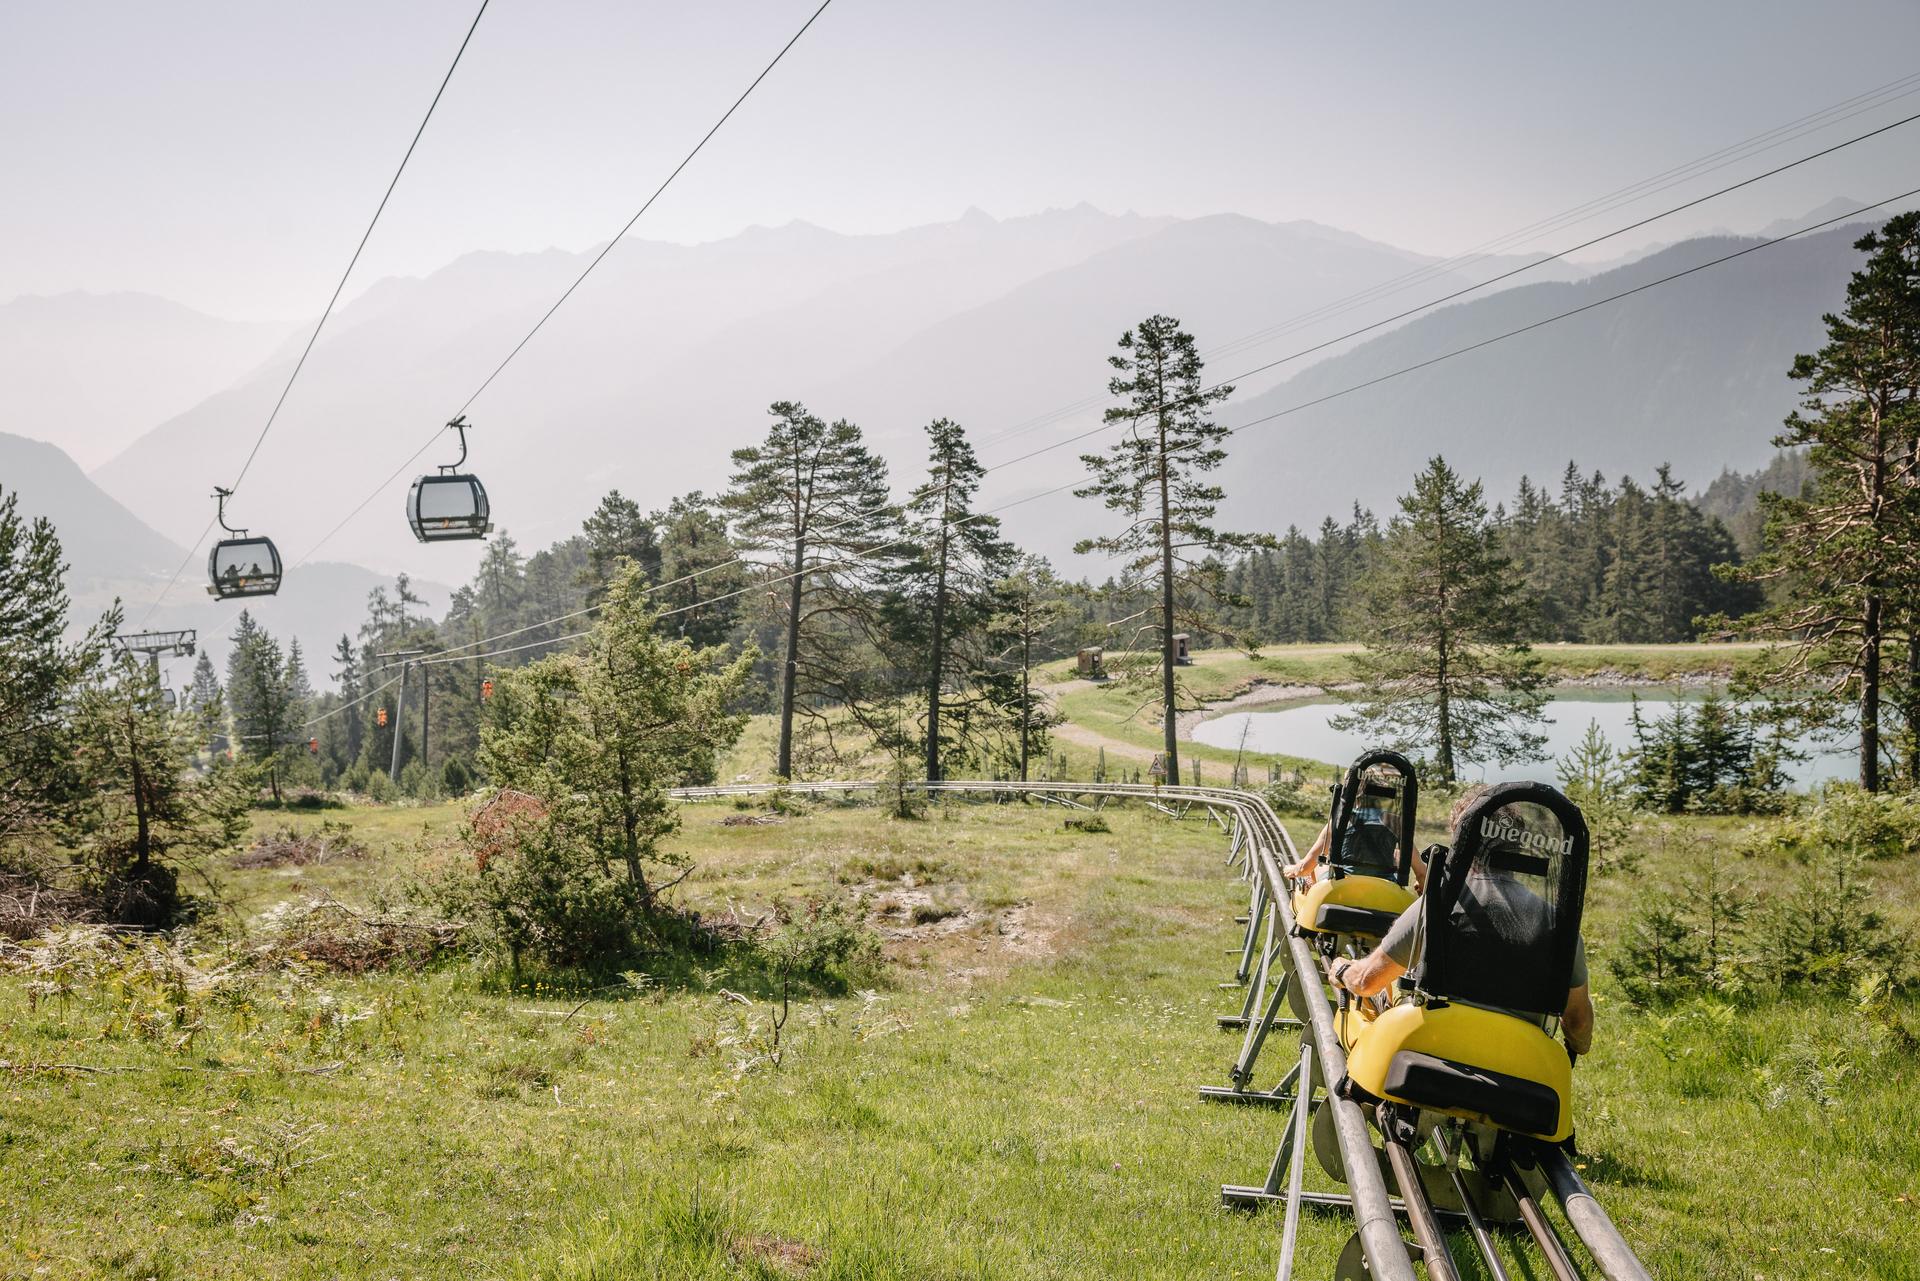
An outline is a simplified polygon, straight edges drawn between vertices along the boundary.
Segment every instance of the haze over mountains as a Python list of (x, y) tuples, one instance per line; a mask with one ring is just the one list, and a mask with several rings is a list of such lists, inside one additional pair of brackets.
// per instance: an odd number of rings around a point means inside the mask
[(211, 392), (240, 378), (269, 357), (291, 331), (284, 325), (222, 320), (150, 294), (133, 293), (92, 294), (76, 291), (53, 296), (24, 296), (0, 303), (0, 384), (7, 392), (0, 404), (0, 429), (58, 443), (82, 467), (95, 467), (111, 458), (158, 422), (191, 408)]
[[(969, 427), (990, 465), (1096, 428), (1115, 338), (1154, 310), (1181, 317), (1222, 379), (1521, 264), (1510, 257), (1439, 271), (1433, 259), (1311, 223), (1267, 223), (1233, 214), (1184, 219), (1105, 214), (1086, 205), (1000, 221), (974, 209), (957, 221), (880, 236), (848, 236), (800, 222), (695, 246), (624, 242), (474, 404), (471, 466), (489, 484), (497, 523), (530, 549), (573, 533), (603, 493), (616, 486), (646, 507), (726, 482), (729, 452), (762, 436), (768, 402), (789, 397), (861, 424), (893, 465), (902, 492), (922, 466), (922, 424), (949, 415)], [(1342, 513), (1356, 499), (1384, 513), (1424, 458), (1440, 451), (1504, 496), (1522, 471), (1551, 477), (1570, 456), (1611, 476), (1671, 461), (1698, 488), (1727, 466), (1757, 467), (1795, 393), (1784, 373), (1795, 352), (1811, 349), (1855, 262), (1858, 223), (1809, 235), (1530, 334), (1251, 429), (1235, 441), (1227, 482), (1231, 525), (1272, 531)], [(130, 442), (86, 477), (12, 441), (0, 450), (0, 483), (32, 492), (61, 527), (89, 597), (110, 587), (143, 608), (211, 515), (210, 487), (232, 479), (281, 388), (306, 332), (232, 325), (138, 296), (70, 296), (0, 305), (0, 366), (19, 386), (0, 429), (56, 442), (82, 458), (120, 436)], [(233, 521), (272, 535), (291, 566), (416, 447), (432, 445), (407, 474), (453, 458), (453, 439), (438, 432), (592, 256), (553, 250), (538, 254), (469, 253), (426, 278), (381, 280), (332, 319), (233, 507)], [(1740, 247), (1709, 237), (1583, 269), (1558, 262), (1403, 324), (1244, 381), (1218, 417), (1229, 426), (1273, 414)], [(358, 618), (366, 589), (398, 569), (445, 583), (465, 580), (480, 554), (473, 545), (420, 548), (402, 521), (405, 473), (318, 554), (375, 568), (303, 566), (288, 581), (288, 627), (327, 643)], [(1064, 493), (1010, 509), (1008, 532), (1076, 574), (1101, 571), (1066, 551), (1101, 515)], [(1076, 479), (1098, 436), (1008, 466), (988, 478), (988, 504), (1020, 499)], [(216, 626), (234, 610), (204, 602), (197, 559), (153, 624)], [(195, 381), (210, 394), (179, 403)]]
[[(472, 464), (492, 488), (497, 522), (531, 546), (571, 533), (599, 495), (616, 485), (645, 506), (726, 481), (729, 451), (760, 437), (768, 403), (788, 397), (861, 423), (900, 468), (919, 466), (921, 425), (942, 414), (960, 419), (983, 440), (1034, 414), (1104, 390), (1109, 348), (1122, 329), (1154, 309), (1179, 313), (1206, 342), (1224, 340), (1393, 279), (1433, 260), (1310, 224), (1268, 224), (1230, 214), (1184, 221), (1105, 214), (1085, 206), (999, 221), (975, 211), (953, 223), (883, 236), (844, 236), (800, 223), (696, 246), (624, 243), (472, 406)], [(586, 256), (552, 252), (535, 255), (470, 254), (424, 280), (384, 281), (337, 316), (314, 354), (234, 507), (236, 520), (267, 527), (295, 559), (457, 410), (581, 268)], [(167, 535), (186, 542), (205, 524), (208, 487), (236, 468), (283, 383), (287, 365), (279, 359), (153, 430), (94, 474), (102, 486)], [(399, 521), (404, 478), (325, 548), (328, 556), (459, 577), (476, 561), (472, 548), (417, 549)], [(1071, 455), (1015, 478), (1016, 485), (1069, 473)], [(428, 452), (421, 465), (452, 458), (450, 437)], [(1467, 281), (1447, 276), (1424, 287), (1444, 291)]]

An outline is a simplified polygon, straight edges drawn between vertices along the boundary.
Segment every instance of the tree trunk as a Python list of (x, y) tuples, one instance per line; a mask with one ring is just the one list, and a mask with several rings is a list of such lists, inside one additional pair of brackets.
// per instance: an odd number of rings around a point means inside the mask
[(1442, 782), (1455, 781), (1455, 757), (1451, 712), (1448, 636), (1443, 626), (1436, 649), (1437, 739), (1438, 763)]
[(806, 546), (804, 536), (795, 539), (793, 567), (788, 606), (785, 661), (782, 684), (778, 746), (777, 775), (784, 781), (792, 778), (792, 737), (799, 644), (799, 634), (803, 595), (803, 571)]
[(422, 681), (422, 727), (420, 757), (424, 771), (430, 770), (430, 715), (431, 669), (423, 664)]
[(644, 904), (651, 905), (651, 898), (639, 855), (635, 816), (629, 808), (623, 816), (624, 834), (624, 844), (623, 853), (631, 883), (640, 894)]
[(1162, 681), (1164, 747), (1166, 764), (1165, 783), (1170, 786), (1180, 785), (1180, 773), (1178, 753), (1175, 671), (1174, 610), (1174, 578), (1166, 431), (1166, 416), (1164, 410), (1159, 414), (1159, 477), (1161, 565)]
[(931, 626), (931, 671), (928, 688), (928, 708), (926, 730), (926, 776), (929, 783), (941, 779), (940, 741), (941, 684), (944, 667), (944, 621), (950, 532), (947, 523), (949, 498), (943, 497), (941, 534), (939, 540)]
[(136, 821), (135, 868), (144, 874), (149, 864), (151, 842), (151, 826), (145, 777), (140, 754), (140, 748), (134, 727), (129, 717), (128, 735), (129, 756)]
[(1908, 734), (1907, 757), (1907, 780), (1910, 786), (1920, 788), (1920, 631), (1910, 632), (1907, 647), (1907, 680), (1906, 713)]
[(1880, 787), (1879, 754), (1879, 725), (1881, 694), (1881, 628), (1882, 602), (1878, 592), (1870, 592), (1866, 598), (1863, 621), (1863, 648), (1861, 670), (1859, 778), (1862, 790), (1877, 792)]
[(1028, 781), (1031, 722), (1030, 672), (1031, 668), (1031, 638), (1030, 623), (1023, 619), (1022, 650), (1021, 719), (1019, 765), (1021, 782)]

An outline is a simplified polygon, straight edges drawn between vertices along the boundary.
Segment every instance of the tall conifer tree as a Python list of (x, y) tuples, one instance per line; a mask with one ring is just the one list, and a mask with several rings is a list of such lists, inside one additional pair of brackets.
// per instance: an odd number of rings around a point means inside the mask
[(1502, 550), (1477, 482), (1467, 484), (1438, 456), (1416, 479), (1413, 492), (1403, 498), (1380, 555), (1360, 590), (1372, 622), (1365, 649), (1353, 662), (1362, 686), (1351, 713), (1334, 719), (1337, 726), (1361, 730), (1387, 743), (1428, 753), (1441, 780), (1455, 780), (1461, 764), (1491, 759), (1506, 762), (1538, 753), (1545, 678), (1525, 641), (1530, 612), (1517, 572)]
[[(1774, 443), (1786, 449), (1805, 448), (1813, 475), (1801, 497), (1763, 493), (1766, 548), (1734, 576), (1791, 585), (1772, 606), (1748, 617), (1751, 628), (1785, 642), (1767, 676), (1776, 687), (1813, 685), (1817, 695), (1802, 703), (1806, 714), (1839, 713), (1857, 727), (1860, 786), (1871, 791), (1881, 787), (1883, 664), (1889, 646), (1915, 627), (1913, 586), (1920, 557), (1920, 254), (1920, 213), (1904, 213), (1855, 242), (1869, 260), (1850, 279), (1844, 311), (1824, 317), (1827, 341), (1818, 352), (1796, 357), (1790, 376), (1805, 384), (1805, 397)], [(1920, 698), (1909, 696), (1915, 736), (1920, 739)]]
[(1228, 430), (1213, 421), (1208, 410), (1231, 396), (1232, 386), (1207, 387), (1195, 341), (1172, 316), (1153, 315), (1123, 335), (1109, 363), (1115, 371), (1107, 390), (1122, 402), (1107, 409), (1104, 420), (1125, 428), (1107, 453), (1082, 456), (1093, 478), (1077, 495), (1097, 498), (1128, 521), (1118, 533), (1080, 541), (1077, 552), (1100, 552), (1120, 560), (1125, 592), (1148, 596), (1160, 653), (1159, 687), (1166, 783), (1180, 783), (1177, 725), (1176, 632), (1225, 634), (1229, 627), (1220, 607), (1236, 603), (1225, 590), (1222, 558), (1273, 542), (1268, 537), (1221, 532), (1213, 523), (1225, 490), (1206, 478), (1225, 462)]

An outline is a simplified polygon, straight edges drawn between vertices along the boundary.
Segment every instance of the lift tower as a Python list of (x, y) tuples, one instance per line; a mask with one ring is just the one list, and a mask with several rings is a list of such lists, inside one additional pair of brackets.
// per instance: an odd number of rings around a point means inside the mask
[[(191, 657), (196, 655), (197, 632), (193, 629), (116, 634), (112, 639), (115, 646), (123, 652), (143, 654), (147, 657), (149, 667), (159, 685), (161, 655)], [(171, 710), (178, 701), (173, 689), (161, 687), (161, 697), (164, 705)]]

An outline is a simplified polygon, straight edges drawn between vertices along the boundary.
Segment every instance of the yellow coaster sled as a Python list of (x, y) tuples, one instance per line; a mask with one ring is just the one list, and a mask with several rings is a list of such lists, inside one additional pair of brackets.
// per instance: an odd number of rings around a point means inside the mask
[(1557, 1143), (1572, 1132), (1571, 1065), (1565, 1050), (1534, 1023), (1511, 1015), (1459, 1003), (1407, 1004), (1392, 1008), (1367, 1024), (1355, 1018), (1348, 1027), (1352, 1039), (1347, 1068), (1349, 1097), (1406, 1104), (1433, 1112), (1483, 1122)]

